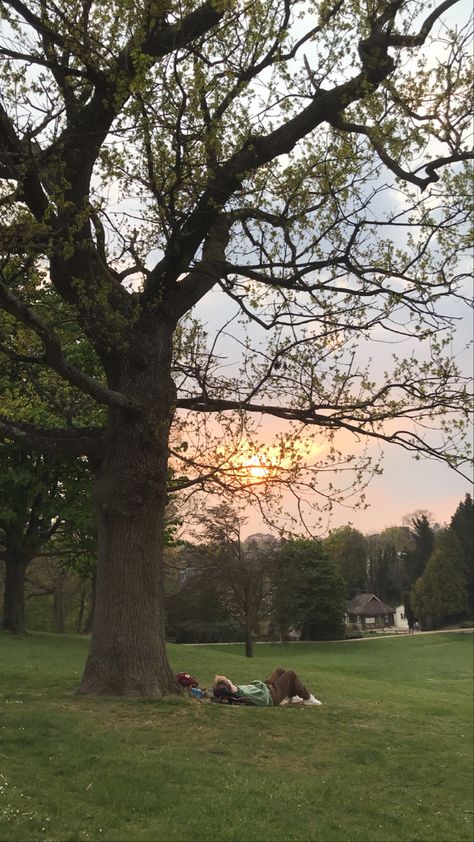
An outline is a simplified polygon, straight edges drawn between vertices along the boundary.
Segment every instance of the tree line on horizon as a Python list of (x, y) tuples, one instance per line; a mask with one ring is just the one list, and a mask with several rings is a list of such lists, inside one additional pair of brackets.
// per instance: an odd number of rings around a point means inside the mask
[(171, 573), (167, 599), (168, 633), (179, 642), (202, 642), (220, 640), (246, 640), (246, 654), (251, 654), (254, 632), (258, 634), (264, 620), (267, 638), (286, 639), (290, 630), (298, 630), (301, 640), (343, 638), (347, 602), (360, 592), (372, 592), (392, 607), (403, 604), (410, 628), (418, 620), (423, 629), (430, 629), (473, 619), (473, 567), (472, 563), (474, 508), (471, 496), (467, 493), (456, 509), (448, 525), (444, 527), (431, 523), (428, 513), (420, 511), (406, 517), (404, 525), (387, 528), (381, 532), (366, 535), (349, 525), (334, 529), (324, 540), (278, 539), (270, 535), (258, 535), (242, 540), (241, 529), (243, 524), (229, 505), (210, 508), (202, 542), (169, 549)]
[[(370, 591), (393, 607), (403, 603), (410, 626), (418, 619), (424, 628), (435, 628), (447, 623), (465, 620), (473, 616), (473, 500), (467, 493), (445, 528), (431, 522), (428, 512), (418, 511), (405, 518), (403, 525), (386, 528), (379, 533), (365, 534), (349, 525), (332, 530), (323, 540), (281, 539), (268, 534), (241, 538), (245, 521), (229, 503), (208, 507), (201, 517), (199, 540), (183, 541), (178, 538), (180, 521), (175, 504), (169, 506), (165, 556), (166, 626), (168, 638), (181, 642), (246, 641), (246, 654), (252, 655), (253, 641), (265, 631), (266, 638), (284, 639), (296, 628), (302, 639), (335, 639), (344, 636), (346, 603), (359, 592)], [(97, 539), (86, 466), (31, 454), (26, 458), (16, 445), (0, 446), (0, 559), (4, 562), (0, 577), (2, 600), (2, 628), (16, 634), (28, 629), (89, 634), (91, 629), (95, 600)]]

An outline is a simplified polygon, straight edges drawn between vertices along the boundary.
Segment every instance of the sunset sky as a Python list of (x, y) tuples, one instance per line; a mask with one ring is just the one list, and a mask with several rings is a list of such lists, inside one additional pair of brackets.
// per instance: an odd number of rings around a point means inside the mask
[[(466, 493), (472, 493), (472, 488), (469, 482), (463, 479), (445, 465), (428, 461), (417, 461), (397, 448), (387, 446), (384, 461), (385, 470), (382, 476), (374, 477), (367, 490), (366, 495), (369, 508), (363, 511), (356, 511), (336, 505), (328, 528), (334, 528), (349, 523), (363, 532), (369, 534), (394, 525), (400, 525), (404, 516), (420, 509), (431, 513), (435, 522), (443, 524), (449, 521), (457, 506)], [(246, 528), (246, 534), (257, 532), (270, 532), (258, 513), (249, 509), (246, 514), (249, 518)]]
[[(332, 528), (349, 523), (365, 533), (375, 532), (390, 526), (400, 524), (404, 516), (420, 509), (430, 512), (434, 521), (442, 524), (448, 522), (465, 493), (472, 493), (472, 484), (446, 465), (437, 461), (427, 460), (416, 461), (410, 454), (395, 446), (386, 445), (384, 449), (383, 476), (374, 476), (365, 495), (370, 507), (363, 511), (356, 511), (336, 505), (327, 528)], [(467, 348), (473, 337), (472, 312), (453, 303), (453, 311), (459, 319), (457, 326), (452, 350), (464, 374), (473, 374), (472, 348)], [(227, 307), (222, 296), (211, 293), (202, 304), (199, 314), (206, 324), (212, 326), (217, 319), (222, 320), (224, 311)], [(471, 13), (471, 3), (461, 0), (443, 17), (448, 26), (464, 26)], [(394, 348), (380, 343), (377, 347), (377, 359), (374, 367), (380, 377), (393, 350), (403, 354), (407, 352), (407, 346)], [(272, 531), (263, 522), (258, 513), (249, 509), (247, 513), (249, 518), (246, 528), (247, 534)], [(267, 433), (270, 438), (277, 428), (276, 419), (262, 420), (261, 432), (264, 440)], [(288, 494), (284, 499), (291, 512), (294, 507)], [(472, 269), (472, 265), (464, 265), (465, 270)]]
[[(472, 491), (472, 484), (440, 461), (422, 459), (418, 461), (400, 447), (386, 444), (383, 450), (383, 475), (374, 477), (366, 490), (367, 509), (357, 510), (336, 504), (329, 521), (326, 516), (321, 524), (306, 509), (307, 525), (317, 534), (323, 534), (332, 528), (349, 523), (365, 533), (372, 533), (402, 522), (403, 517), (417, 510), (429, 511), (435, 522), (442, 524), (448, 522), (464, 495)], [(370, 343), (359, 342), (362, 366), (370, 360), (370, 372), (377, 383), (384, 383), (385, 372), (393, 368), (392, 353), (407, 358), (412, 352), (416, 356), (425, 353), (416, 341), (392, 334), (388, 343), (386, 334), (375, 329)], [(468, 307), (455, 300), (440, 302), (440, 309), (459, 319), (450, 350), (464, 375), (472, 375), (472, 346), (473, 332), (472, 315)], [(234, 454), (230, 464), (239, 467), (247, 465), (249, 472), (249, 487), (254, 490), (258, 480), (265, 482), (265, 471), (260, 463), (272, 458), (273, 441), (283, 427), (275, 418), (254, 419), (259, 427), (259, 439), (268, 449), (266, 455), (258, 454), (258, 448), (250, 455)], [(220, 328), (236, 315), (236, 304), (215, 288), (195, 308), (193, 316), (200, 321), (208, 335), (210, 345)], [(233, 322), (220, 336), (214, 351), (226, 373), (238, 371), (239, 357), (242, 353), (238, 322)], [(443, 18), (447, 26), (464, 26), (471, 12), (471, 3), (461, 0), (455, 6), (451, 7)], [(271, 532), (270, 528), (255, 509), (247, 509), (246, 535), (258, 532)], [(357, 443), (351, 433), (346, 433), (336, 441), (344, 452), (357, 454), (363, 443)], [(297, 512), (296, 502), (287, 491), (282, 501), (284, 509), (294, 516)], [(403, 202), (396, 189), (384, 192), (384, 201), (392, 203)], [(256, 326), (252, 324), (250, 331), (253, 347), (258, 347), (260, 340)], [(377, 461), (381, 454), (381, 445), (370, 443), (370, 452)], [(469, 272), (473, 260), (464, 262), (462, 269)], [(313, 450), (310, 461), (317, 465), (317, 453)], [(321, 457), (324, 457), (324, 437), (321, 436)], [(423, 5), (423, 17), (432, 4)], [(433, 63), (439, 60), (439, 54), (432, 54)], [(344, 474), (345, 483), (349, 484), (349, 474)]]
[[(365, 533), (377, 532), (389, 526), (401, 524), (403, 516), (421, 509), (431, 513), (435, 522), (442, 524), (448, 522), (465, 493), (472, 493), (472, 484), (440, 461), (422, 459), (418, 461), (399, 447), (386, 444), (383, 449), (383, 474), (372, 479), (366, 491), (366, 501), (370, 506), (364, 510), (354, 510), (349, 507), (335, 505), (330, 521), (324, 517), (324, 527), (317, 526), (317, 516), (308, 516), (308, 525), (315, 530), (315, 534), (325, 534), (329, 529), (349, 523)], [(471, 349), (465, 349), (474, 336), (471, 314), (464, 308), (459, 310), (460, 319), (457, 327), (453, 349), (464, 374), (472, 373)], [(199, 315), (210, 329), (218, 318), (222, 319), (223, 309), (227, 308), (222, 295), (212, 292), (201, 305)], [(261, 417), (259, 439), (271, 448), (274, 436), (283, 429), (278, 419)], [(269, 532), (273, 531), (263, 522), (261, 515), (252, 507), (245, 512), (248, 520), (244, 530), (244, 536), (258, 532)], [(378, 358), (376, 368), (381, 372), (394, 348), (380, 343), (377, 347)], [(347, 451), (357, 453), (359, 447), (350, 434), (345, 434), (346, 438), (342, 445)], [(295, 502), (287, 492), (283, 502), (290, 514), (297, 515)], [(377, 443), (372, 446), (374, 456), (379, 457), (382, 449)], [(258, 478), (258, 461), (255, 457), (246, 464), (257, 464), (257, 470), (252, 473)], [(315, 454), (312, 461), (318, 460)]]

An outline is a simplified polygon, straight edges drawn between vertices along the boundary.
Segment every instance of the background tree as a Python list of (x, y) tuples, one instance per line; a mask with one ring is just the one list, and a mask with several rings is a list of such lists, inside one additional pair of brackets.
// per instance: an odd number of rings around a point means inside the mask
[[(86, 459), (66, 455), (60, 448), (33, 449), (21, 436), (16, 443), (6, 440), (0, 441), (0, 541), (3, 546), (2, 558), (5, 562), (5, 576), (2, 627), (16, 633), (23, 631), (25, 624), (25, 573), (32, 561), (48, 555), (61, 557), (63, 565), (75, 566), (85, 580), (94, 575), (97, 555), (97, 530), (92, 509), (92, 479)], [(26, 406), (30, 417), (38, 424), (49, 426), (63, 422), (68, 428), (98, 419), (98, 412), (87, 398), (41, 364), (41, 357), (37, 358), (38, 338), (22, 324), (17, 324), (6, 311), (0, 309), (0, 352), (3, 351), (0, 384), (0, 397), (4, 411), (20, 415)], [(94, 354), (88, 341), (78, 337), (77, 324), (70, 318), (57, 294), (42, 284), (43, 276), (32, 270), (23, 274), (22, 283), (41, 312), (47, 314), (56, 325), (68, 355), (90, 373), (97, 373)], [(61, 573), (52, 562), (51, 593), (55, 592), (52, 581), (61, 582)], [(13, 343), (17, 352), (11, 353)]]
[(466, 583), (468, 606), (471, 616), (474, 614), (474, 521), (474, 503), (470, 494), (466, 494), (464, 500), (460, 502), (454, 514), (451, 519), (450, 528), (455, 532), (462, 547), (466, 574)]
[[(371, 454), (343, 455), (334, 436), (341, 430), (367, 442), (390, 441), (414, 453), (442, 459), (459, 470), (465, 460), (464, 429), (469, 402), (464, 380), (450, 355), (450, 323), (443, 300), (463, 300), (463, 275), (457, 260), (468, 244), (464, 224), (469, 215), (465, 165), (470, 156), (464, 137), (469, 125), (466, 29), (451, 34), (438, 51), (431, 41), (442, 15), (456, 3), (446, 0), (424, 15), (417, 0), (378, 0), (367, 10), (357, 1), (322, 3), (302, 18), (297, 0), (217, 3), (192, 0), (183, 6), (110, 0), (103, 2), (7, 0), (2, 4), (0, 135), (1, 223), (0, 305), (35, 337), (36, 350), (26, 357), (12, 330), (2, 352), (22, 367), (46, 368), (102, 408), (95, 424), (43, 426), (27, 410), (3, 413), (1, 430), (10, 438), (88, 458), (94, 472), (99, 544), (95, 617), (91, 649), (81, 685), (82, 692), (158, 695), (176, 688), (164, 647), (163, 542), (171, 424), (184, 427), (189, 413), (221, 413), (223, 421), (268, 413), (295, 425), (294, 437), (313, 429), (326, 435), (328, 445), (305, 485), (327, 506), (363, 487)], [(25, 280), (34, 268), (39, 285), (52, 285), (63, 301), (63, 310), (93, 347), (99, 373), (92, 373), (63, 346), (55, 315), (41, 309)], [(214, 287), (222, 293), (223, 324), (206, 339), (191, 312)], [(369, 363), (366, 343), (395, 337), (417, 343), (381, 371)], [(336, 487), (325, 476), (332, 469), (354, 468), (353, 479)]]
[(403, 603), (407, 587), (412, 584), (408, 577), (407, 566), (407, 559), (413, 548), (413, 537), (408, 527), (390, 527), (377, 534), (366, 536), (368, 559), (368, 590), (374, 593), (385, 602), (391, 605)]
[(334, 562), (328, 557), (324, 548), (320, 542), (301, 539), (285, 542), (276, 555), (275, 577), (275, 618), (284, 636), (291, 626), (301, 631), (302, 640), (337, 639), (344, 636), (345, 601), (345, 583)]
[(367, 587), (367, 544), (364, 535), (359, 531), (350, 526), (344, 526), (332, 531), (324, 542), (325, 549), (338, 568), (345, 582), (347, 599), (351, 599), (359, 591), (365, 591)]
[(260, 621), (270, 615), (272, 609), (273, 587), (272, 571), (275, 545), (275, 540), (268, 536), (267, 542), (248, 539), (244, 541), (241, 536), (242, 527), (245, 522), (230, 504), (222, 504), (209, 508), (203, 530), (203, 542), (199, 547), (195, 564), (199, 567), (202, 581), (207, 579), (211, 582), (215, 593), (230, 620), (244, 631), (246, 657), (253, 657), (253, 645), (254, 635)]
[[(14, 633), (23, 632), (25, 627), (25, 576), (30, 563), (38, 557), (57, 552), (60, 545), (69, 542), (69, 551), (81, 558), (80, 537), (76, 536), (74, 550), (71, 543), (71, 532), (74, 520), (77, 526), (82, 512), (81, 501), (90, 509), (90, 477), (86, 468), (81, 462), (33, 452), (15, 444), (2, 443), (0, 449), (0, 557), (5, 564), (2, 628)], [(67, 525), (68, 508), (70, 519)]]
[(407, 523), (410, 529), (413, 540), (412, 548), (407, 553), (405, 559), (407, 575), (407, 584), (409, 588), (423, 574), (434, 547), (435, 535), (434, 529), (430, 524), (428, 514), (420, 512), (407, 518)]
[[(218, 585), (215, 581), (213, 575), (208, 573), (206, 565), (202, 566), (202, 551), (199, 545), (186, 544), (176, 550), (172, 550), (173, 558), (173, 570), (178, 572), (178, 578), (173, 577), (172, 585), (167, 575), (166, 602), (167, 634), (178, 643), (221, 642), (242, 641), (245, 635), (244, 628), (231, 617), (221, 597)], [(170, 559), (168, 550), (165, 555), (166, 568), (169, 572)]]
[(76, 573), (64, 566), (61, 561), (53, 557), (37, 558), (27, 574), (25, 591), (26, 599), (26, 616), (28, 621), (34, 624), (28, 628), (39, 628), (43, 630), (50, 630), (62, 635), (67, 632), (75, 632), (82, 627), (81, 612), (82, 581)]
[(466, 575), (463, 549), (455, 532), (451, 529), (444, 529), (437, 535), (434, 549), (430, 557), (424, 573), (418, 578), (413, 587), (410, 594), (412, 608), (424, 627), (437, 627), (460, 618), (465, 614), (467, 607)]

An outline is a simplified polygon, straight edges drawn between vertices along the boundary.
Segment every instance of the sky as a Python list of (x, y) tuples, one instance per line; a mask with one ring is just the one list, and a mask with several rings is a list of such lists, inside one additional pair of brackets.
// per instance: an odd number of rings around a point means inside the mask
[[(448, 524), (459, 503), (467, 493), (472, 493), (472, 485), (445, 465), (431, 461), (416, 461), (408, 454), (401, 452), (399, 448), (386, 446), (383, 475), (372, 478), (366, 493), (368, 508), (362, 511), (358, 511), (336, 505), (326, 530), (349, 524), (366, 534), (379, 532), (388, 527), (402, 524), (403, 517), (419, 510), (426, 511), (432, 515), (433, 522), (441, 525)], [(251, 509), (247, 509), (246, 514), (248, 518), (245, 528), (245, 536), (260, 532), (266, 533), (272, 531), (263, 522), (259, 513)]]
[[(308, 527), (322, 537), (331, 529), (350, 523), (365, 534), (382, 531), (386, 527), (401, 525), (404, 517), (418, 510), (426, 511), (432, 516), (433, 522), (442, 525), (448, 522), (466, 493), (472, 493), (472, 483), (438, 460), (426, 459), (415, 460), (414, 456), (395, 445), (384, 444), (382, 448), (378, 443), (370, 446), (377, 457), (383, 452), (382, 466), (383, 474), (372, 478), (365, 492), (367, 508), (357, 509), (336, 504), (329, 519), (325, 516), (320, 527), (316, 514), (307, 516)], [(202, 303), (195, 314), (203, 317), (207, 326), (211, 328), (225, 307), (221, 294), (211, 293)], [(248, 507), (245, 512), (247, 522), (243, 530), (243, 537), (256, 533), (268, 533), (275, 532), (264, 522), (260, 513), (253, 507)], [(458, 324), (456, 334), (458, 350), (474, 339), (471, 313), (466, 308), (462, 312), (463, 317)], [(282, 429), (278, 419), (261, 417), (260, 440), (269, 444), (277, 431)], [(380, 356), (378, 367), (381, 373), (393, 349), (379, 344), (376, 349)], [(471, 353), (465, 351), (461, 356), (463, 373), (472, 375), (473, 365)], [(283, 495), (283, 506), (293, 515), (297, 514), (295, 500), (287, 493)], [(347, 434), (341, 446), (347, 451), (357, 453), (357, 447), (351, 434)]]
[[(367, 509), (357, 510), (335, 505), (330, 521), (326, 521), (326, 530), (350, 523), (356, 528), (367, 534), (380, 531), (387, 527), (401, 524), (404, 517), (418, 510), (427, 511), (432, 517), (434, 523), (447, 524), (466, 493), (472, 493), (472, 483), (440, 461), (422, 459), (417, 461), (408, 453), (393, 445), (386, 445), (384, 449), (383, 474), (372, 479), (366, 491)], [(474, 339), (472, 316), (467, 309), (462, 312), (462, 317), (458, 324), (456, 333), (457, 351)], [(448, 25), (464, 24), (471, 12), (471, 3), (462, 0), (447, 12), (445, 19)], [(205, 300), (202, 310), (205, 322), (210, 325), (218, 315), (222, 317), (222, 297), (211, 297)], [(248, 519), (244, 533), (271, 532), (257, 511), (249, 508), (246, 512)], [(463, 373), (473, 375), (473, 363), (471, 352), (463, 352), (461, 359)], [(265, 429), (275, 430), (274, 421), (262, 421), (262, 433), (265, 438)], [(289, 509), (295, 511), (288, 494), (284, 500)]]
[[(461, 477), (443, 463), (425, 460), (415, 461), (409, 454), (394, 446), (386, 445), (383, 475), (374, 477), (367, 489), (366, 496), (369, 507), (361, 512), (336, 505), (329, 526), (334, 527), (349, 523), (366, 533), (377, 531), (389, 526), (400, 524), (404, 516), (416, 510), (422, 509), (431, 513), (435, 522), (447, 523), (465, 494), (472, 491), (469, 481)], [(203, 321), (208, 324), (221, 323), (223, 315), (222, 296), (207, 296), (201, 308)], [(471, 11), (471, 0), (460, 0), (449, 12), (449, 23), (455, 24), (464, 23)], [(247, 534), (270, 531), (257, 512), (248, 510)], [(472, 320), (466, 315), (458, 327), (459, 348), (474, 337)], [(463, 365), (465, 372), (472, 371), (472, 359), (465, 356)], [(274, 429), (269, 421), (267, 427), (262, 427), (263, 437), (266, 430)], [(291, 501), (288, 497), (286, 504), (291, 510)]]

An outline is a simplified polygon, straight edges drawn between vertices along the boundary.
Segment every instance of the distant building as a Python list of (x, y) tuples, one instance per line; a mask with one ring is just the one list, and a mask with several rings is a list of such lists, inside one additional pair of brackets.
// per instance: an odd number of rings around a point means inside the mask
[(396, 608), (395, 620), (395, 624), (397, 628), (408, 630), (409, 626), (408, 621), (406, 617), (404, 605), (398, 605)]
[(266, 533), (255, 533), (250, 535), (242, 542), (245, 547), (252, 543), (270, 549), (275, 547), (276, 548), (279, 543), (279, 539), (273, 535)]
[(396, 609), (384, 603), (374, 593), (358, 593), (351, 601), (347, 603), (346, 610), (346, 622), (360, 625), (365, 628), (383, 628), (395, 625)]

